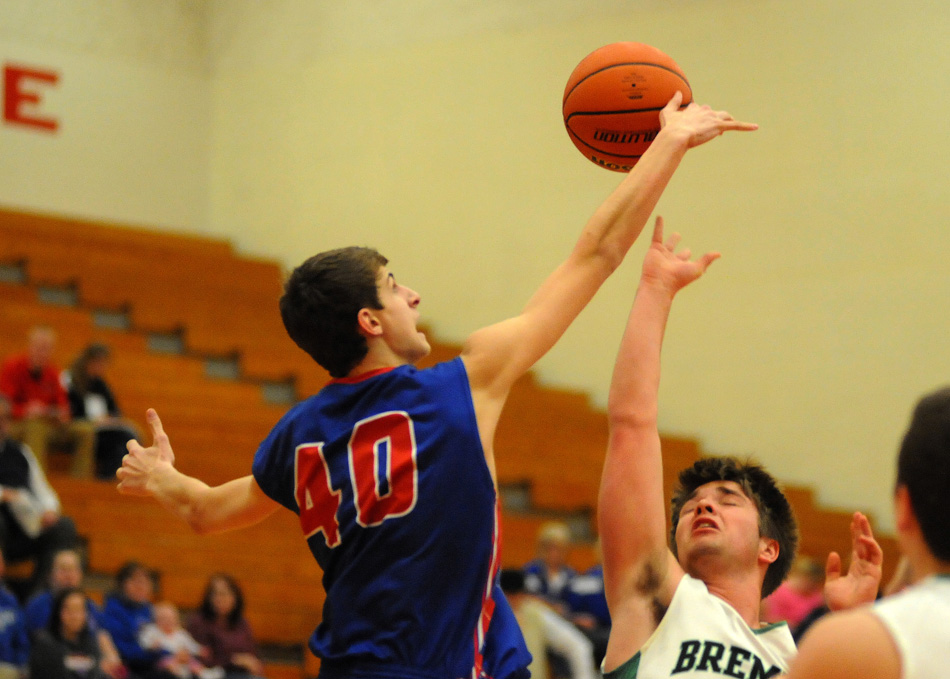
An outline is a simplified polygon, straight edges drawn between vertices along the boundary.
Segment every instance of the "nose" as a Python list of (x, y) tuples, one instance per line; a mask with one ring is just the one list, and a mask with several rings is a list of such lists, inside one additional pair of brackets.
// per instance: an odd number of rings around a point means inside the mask
[(713, 513), (713, 506), (711, 502), (707, 501), (703, 501), (696, 505), (696, 514), (701, 516), (704, 512), (711, 514)]
[(409, 305), (414, 308), (418, 306), (421, 302), (421, 298), (419, 294), (415, 291), (409, 288), (406, 288), (408, 297), (407, 297)]

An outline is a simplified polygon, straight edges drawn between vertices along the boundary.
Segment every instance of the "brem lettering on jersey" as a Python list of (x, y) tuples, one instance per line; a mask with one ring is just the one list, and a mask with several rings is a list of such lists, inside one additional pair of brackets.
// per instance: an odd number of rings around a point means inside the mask
[(774, 666), (768, 669), (760, 658), (749, 650), (736, 646), (729, 646), (713, 641), (689, 640), (682, 642), (679, 656), (670, 676), (690, 671), (713, 673), (737, 679), (769, 679), (781, 673), (781, 668)]

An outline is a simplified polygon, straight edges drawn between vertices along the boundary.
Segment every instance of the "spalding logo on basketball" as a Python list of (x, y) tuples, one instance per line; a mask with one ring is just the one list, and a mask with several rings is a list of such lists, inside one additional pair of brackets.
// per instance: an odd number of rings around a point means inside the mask
[(618, 42), (599, 48), (583, 59), (573, 71), (565, 87), (562, 109), (565, 125), (573, 143), (591, 162), (611, 170), (628, 173), (660, 131), (659, 113), (677, 91), (683, 92), (683, 107), (692, 102), (692, 90), (683, 72), (672, 58), (652, 46), (634, 42)]

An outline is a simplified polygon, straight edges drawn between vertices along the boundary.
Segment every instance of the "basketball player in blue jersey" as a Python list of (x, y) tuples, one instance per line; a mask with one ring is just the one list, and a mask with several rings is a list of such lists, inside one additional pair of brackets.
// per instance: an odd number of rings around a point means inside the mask
[(529, 658), (513, 615), (498, 586), (499, 521), (493, 443), (497, 423), (512, 384), (553, 346), (633, 244), (686, 151), (731, 130), (754, 130), (756, 125), (735, 121), (729, 114), (692, 104), (680, 111), (678, 93), (661, 112), (662, 130), (635, 167), (590, 219), (571, 254), (540, 287), (520, 315), (471, 334), (459, 358), (422, 371), (413, 367), (431, 348), (418, 327), (420, 297), (387, 269), (387, 260), (370, 248), (347, 248), (319, 254), (300, 265), (289, 278), (279, 307), (289, 336), (334, 377), (318, 394), (291, 408), (259, 447), (251, 475), (212, 488), (177, 471), (167, 436), (155, 411), (146, 414), (155, 440), (148, 449), (133, 443), (118, 473), (120, 492), (153, 496), (201, 532), (229, 530), (261, 521), (282, 505), (298, 514), (307, 543), (324, 572), (326, 596), (323, 619), (310, 640), (311, 650), (321, 658), (321, 677), (430, 678), (525, 677)]
[[(760, 602), (784, 580), (794, 556), (798, 536), (791, 507), (771, 476), (760, 467), (728, 458), (703, 458), (682, 473), (672, 501), (672, 533), (667, 541), (661, 449), (657, 425), (661, 346), (673, 298), (678, 291), (700, 277), (720, 254), (711, 252), (691, 262), (689, 249), (676, 254), (677, 234), (664, 241), (662, 220), (658, 218), (650, 247), (644, 261), (640, 283), (616, 361), (608, 402), (610, 435), (599, 500), (599, 523), (603, 554), (606, 593), (612, 624), (604, 665), (606, 679), (721, 676), (768, 679), (786, 671), (796, 649), (786, 623), (762, 627), (759, 622)], [(873, 538), (866, 518), (856, 513), (852, 525), (852, 562), (847, 576), (841, 576), (838, 555), (829, 559), (825, 594), (834, 609), (874, 600), (881, 575), (882, 551)]]

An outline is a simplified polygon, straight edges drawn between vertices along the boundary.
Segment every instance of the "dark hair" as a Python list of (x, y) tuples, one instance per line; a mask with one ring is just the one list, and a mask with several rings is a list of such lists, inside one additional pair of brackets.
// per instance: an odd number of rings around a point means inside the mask
[(205, 589), (202, 601), (199, 608), (199, 613), (205, 620), (214, 621), (218, 618), (212, 602), (214, 582), (224, 582), (232, 592), (235, 598), (234, 608), (228, 613), (226, 622), (229, 627), (233, 628), (243, 619), (244, 605), (244, 599), (242, 591), (238, 583), (231, 575), (224, 573), (215, 573), (209, 579)]
[(80, 634), (84, 634), (89, 630), (88, 610), (86, 607), (86, 596), (84, 591), (80, 588), (68, 588), (54, 594), (52, 604), (52, 609), (47, 628), (51, 635), (56, 639), (63, 640), (62, 625), (61, 614), (67, 600), (70, 596), (78, 594), (84, 599), (84, 609), (87, 617), (86, 622)]
[(912, 509), (927, 545), (935, 558), (941, 561), (950, 562), (950, 387), (945, 387), (923, 397), (916, 406), (908, 429), (901, 444), (897, 466), (897, 485), (907, 487)]
[(729, 481), (737, 483), (755, 504), (759, 513), (759, 534), (778, 541), (779, 555), (767, 570), (762, 589), (762, 599), (774, 591), (786, 577), (794, 559), (798, 541), (797, 525), (792, 508), (773, 477), (759, 465), (748, 462), (744, 463), (732, 457), (709, 457), (701, 459), (680, 473), (678, 486), (674, 491), (671, 502), (672, 527), (670, 545), (675, 556), (677, 552), (675, 536), (682, 508), (696, 489), (705, 484), (717, 481)]
[(288, 334), (294, 342), (335, 378), (345, 377), (365, 356), (368, 351), (367, 339), (358, 331), (357, 314), (363, 308), (382, 309), (377, 290), (377, 277), (379, 269), (389, 261), (374, 249), (363, 247), (349, 247), (321, 253), (310, 258), (295, 269), (287, 281), (280, 302), (281, 317)]
[(125, 562), (118, 570), (116, 576), (116, 585), (118, 597), (125, 598), (124, 587), (125, 583), (137, 573), (142, 572), (149, 576), (154, 589), (157, 591), (159, 587), (159, 580), (158, 573), (140, 562), (134, 560)]
[(499, 577), (499, 583), (502, 590), (506, 595), (513, 595), (525, 592), (525, 573), (520, 569), (501, 569)]
[(108, 358), (112, 353), (107, 345), (100, 343), (94, 343), (87, 346), (80, 354), (73, 363), (70, 369), (71, 388), (79, 395), (85, 395), (89, 387), (90, 377), (88, 371), (88, 365), (91, 361)]

